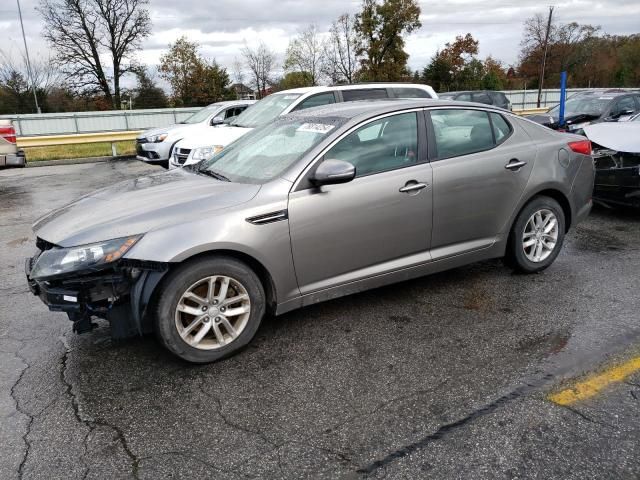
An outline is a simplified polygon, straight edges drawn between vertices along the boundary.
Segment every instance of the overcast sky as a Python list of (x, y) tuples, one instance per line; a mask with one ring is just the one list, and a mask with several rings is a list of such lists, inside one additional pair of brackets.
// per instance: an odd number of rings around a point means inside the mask
[[(325, 31), (333, 20), (345, 12), (354, 13), (358, 11), (361, 1), (354, 0), (149, 0), (154, 33), (145, 42), (138, 60), (149, 65), (156, 65), (167, 46), (182, 34), (201, 43), (203, 54), (230, 68), (244, 41), (253, 44), (262, 39), (279, 55), (280, 63), (290, 38), (311, 23), (315, 23), (321, 31)], [(480, 42), (480, 57), (491, 55), (509, 64), (517, 60), (523, 20), (536, 13), (546, 14), (548, 6), (543, 2), (532, 0), (449, 0), (444, 2), (420, 1), (422, 28), (406, 38), (410, 68), (415, 69), (425, 67), (433, 53), (457, 35), (469, 32)], [(555, 14), (559, 22), (576, 22), (600, 25), (605, 32), (612, 34), (640, 33), (640, 0), (570, 0), (556, 6)], [(17, 56), (23, 51), (17, 8), (15, 0), (7, 0), (0, 7), (0, 48)], [(41, 37), (42, 23), (36, 10), (37, 0), (21, 0), (27, 40), (32, 56), (47, 56), (50, 50)]]

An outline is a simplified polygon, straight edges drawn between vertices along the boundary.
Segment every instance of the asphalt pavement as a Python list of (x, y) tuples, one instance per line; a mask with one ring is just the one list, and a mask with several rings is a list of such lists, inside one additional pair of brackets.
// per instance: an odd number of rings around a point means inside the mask
[[(553, 266), (539, 275), (515, 275), (497, 259), (313, 306), (265, 321), (250, 347), (231, 358), (212, 365), (195, 366), (179, 361), (160, 347), (153, 337), (113, 342), (104, 322), (92, 333), (76, 336), (64, 314), (50, 312), (26, 287), (22, 260), (35, 250), (31, 223), (42, 214), (96, 188), (158, 170), (134, 160), (0, 171), (0, 479), (239, 478), (576, 479), (640, 478), (640, 374), (634, 367), (640, 355), (640, 213), (599, 209), (567, 236), (565, 247)], [(552, 400), (553, 393), (566, 390), (585, 394), (565, 405)], [(609, 369), (630, 364), (624, 376)]]

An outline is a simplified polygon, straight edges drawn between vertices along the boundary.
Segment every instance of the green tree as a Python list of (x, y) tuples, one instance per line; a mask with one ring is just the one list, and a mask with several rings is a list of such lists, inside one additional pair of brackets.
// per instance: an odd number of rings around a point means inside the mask
[(189, 41), (183, 35), (174, 44), (170, 45), (167, 53), (161, 56), (159, 70), (161, 75), (171, 86), (173, 103), (177, 106), (201, 106), (228, 98), (233, 98), (230, 89), (230, 80), (226, 69), (218, 65), (215, 60), (208, 61), (199, 55), (199, 43)]
[(168, 100), (166, 95), (162, 88), (158, 87), (148, 73), (147, 69), (140, 65), (134, 72), (137, 78), (138, 84), (133, 93), (134, 108), (138, 109), (159, 108), (164, 108), (168, 106)]
[(293, 72), (287, 72), (278, 84), (279, 90), (283, 90), (303, 87), (307, 87), (312, 85), (312, 79), (310, 74), (306, 72), (295, 71)]
[(404, 49), (405, 45), (403, 35), (411, 33), (422, 26), (419, 18), (421, 10), (416, 0), (371, 0), (363, 0), (361, 12), (356, 15), (355, 30), (360, 40), (357, 54), (362, 57), (360, 77), (362, 80), (377, 81), (397, 81), (405, 78), (407, 70), (407, 61), (409, 56)]

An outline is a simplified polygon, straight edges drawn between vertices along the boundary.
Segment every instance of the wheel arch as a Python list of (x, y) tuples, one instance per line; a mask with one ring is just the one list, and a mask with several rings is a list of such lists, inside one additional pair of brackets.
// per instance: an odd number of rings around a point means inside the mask
[(265, 291), (266, 302), (267, 310), (270, 314), (275, 312), (277, 301), (277, 296), (275, 283), (272, 276), (263, 263), (253, 256), (245, 252), (226, 248), (217, 249), (200, 252), (185, 258), (179, 262), (172, 264), (173, 268), (188, 262), (193, 262), (201, 258), (216, 256), (223, 256), (233, 258), (246, 264), (256, 273)]
[(509, 228), (507, 232), (509, 235), (520, 213), (533, 199), (539, 196), (547, 196), (557, 201), (560, 205), (563, 211), (565, 218), (565, 233), (567, 233), (572, 225), (573, 215), (570, 201), (568, 197), (561, 189), (552, 186), (550, 187), (546, 187), (531, 193), (520, 203), (519, 207), (515, 210), (514, 214), (509, 223)]
[[(168, 269), (162, 274), (162, 278), (156, 282), (152, 289), (146, 290), (138, 301), (149, 306), (155, 305), (165, 282), (168, 274), (180, 266), (190, 262), (196, 262), (200, 259), (215, 256), (221, 256), (233, 258), (247, 264), (257, 275), (265, 291), (267, 313), (271, 314), (275, 314), (277, 303), (277, 298), (275, 282), (266, 267), (259, 260), (248, 254), (237, 250), (227, 249), (215, 249), (196, 253), (190, 256), (183, 258), (178, 262), (173, 262), (168, 264)], [(154, 310), (154, 308), (145, 308), (143, 315), (143, 327), (146, 332), (150, 332), (152, 322), (148, 314)]]

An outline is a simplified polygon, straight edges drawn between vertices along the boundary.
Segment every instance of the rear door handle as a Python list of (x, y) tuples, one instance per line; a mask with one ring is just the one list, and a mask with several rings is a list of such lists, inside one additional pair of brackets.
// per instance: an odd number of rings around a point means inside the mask
[(408, 182), (405, 186), (400, 188), (398, 192), (405, 193), (410, 193), (419, 191), (427, 187), (428, 185), (424, 183)]
[(519, 160), (514, 158), (515, 159), (511, 159), (507, 165), (505, 165), (505, 168), (509, 170), (518, 170), (523, 167), (527, 165), (527, 162), (519, 161)]

